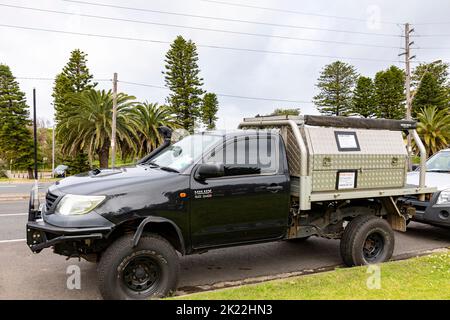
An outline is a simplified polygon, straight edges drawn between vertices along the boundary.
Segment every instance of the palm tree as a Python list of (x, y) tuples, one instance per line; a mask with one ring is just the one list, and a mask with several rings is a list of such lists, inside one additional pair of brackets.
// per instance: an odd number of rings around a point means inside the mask
[(444, 109), (441, 110), (434, 106), (422, 108), (418, 115), (418, 124), (417, 131), (426, 147), (428, 156), (430, 156), (440, 150), (447, 147), (450, 141), (450, 114)]
[[(77, 114), (58, 123), (56, 134), (62, 138), (65, 142), (61, 149), (73, 154), (80, 150), (86, 150), (91, 160), (97, 154), (101, 168), (107, 168), (109, 160), (109, 149), (111, 145), (112, 112), (113, 102), (113, 96), (111, 91), (100, 91), (91, 89), (77, 94), (70, 95), (71, 103), (78, 108)], [(137, 135), (131, 114), (131, 109), (135, 104), (133, 96), (129, 96), (123, 93), (118, 93), (117, 98), (116, 142), (118, 151), (127, 150), (135, 150), (135, 143)]]
[(149, 103), (147, 101), (136, 106), (130, 111), (133, 116), (133, 122), (138, 135), (137, 144), (137, 155), (142, 156), (150, 152), (158, 146), (162, 142), (162, 138), (156, 129), (161, 126), (166, 126), (173, 129), (181, 127), (180, 121), (171, 112), (167, 106), (160, 106), (156, 103)]

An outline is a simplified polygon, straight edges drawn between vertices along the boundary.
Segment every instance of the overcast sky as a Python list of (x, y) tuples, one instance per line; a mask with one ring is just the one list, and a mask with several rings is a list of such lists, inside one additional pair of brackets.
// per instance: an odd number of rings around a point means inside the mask
[[(220, 106), (218, 128), (235, 128), (242, 117), (268, 113), (277, 107), (300, 108), (303, 114), (318, 113), (310, 102), (316, 91), (315, 85), (318, 74), (324, 65), (334, 60), (332, 55), (355, 66), (360, 74), (370, 76), (392, 64), (403, 67), (399, 57), (403, 43), (401, 23), (410, 22), (416, 30), (415, 47), (421, 47), (413, 52), (419, 61), (450, 60), (450, 2), (445, 0), (417, 0), (401, 1), (351, 1), (325, 0), (321, 1), (271, 0), (224, 0), (218, 1), (184, 0), (121, 1), (115, 0), (79, 0), (84, 2), (108, 4), (183, 14), (175, 15), (119, 8), (103, 7), (59, 0), (0, 0), (0, 62), (9, 65), (16, 77), (54, 78), (68, 61), (71, 50), (78, 48), (88, 54), (88, 66), (96, 79), (111, 79), (114, 72), (119, 73), (119, 80), (163, 87), (164, 56), (172, 40), (178, 35), (191, 39), (198, 45), (199, 63), (204, 83), (204, 89), (218, 94), (283, 100), (287, 101), (253, 100), (219, 96)], [(19, 79), (21, 89), (25, 91), (30, 105), (32, 88), (37, 88), (38, 117), (52, 120), (53, 110), (51, 94), (53, 82), (46, 80)], [(119, 83), (119, 90), (151, 102), (164, 103), (168, 90)], [(199, 30), (184, 28), (83, 17), (76, 14), (83, 14), (201, 28), (217, 29), (237, 32), (326, 41), (306, 41)], [(6, 27), (5, 25), (161, 41), (163, 43), (112, 39)], [(263, 25), (184, 16), (185, 14), (268, 23)], [(3, 5), (12, 5), (75, 13), (70, 15), (7, 7)], [(228, 5), (223, 2), (278, 9), (296, 12), (287, 12)], [(217, 46), (266, 51), (258, 52), (211, 48), (206, 46)], [(111, 81), (99, 81), (98, 89), (111, 89)], [(280, 27), (266, 24), (280, 24), (307, 28)], [(346, 30), (353, 33), (326, 31), (315, 29)], [(364, 45), (337, 44), (333, 42), (350, 42)], [(268, 53), (267, 51), (287, 52), (292, 54)], [(448, 48), (444, 49), (425, 49), (430, 47)], [(445, 37), (427, 37), (441, 34)]]

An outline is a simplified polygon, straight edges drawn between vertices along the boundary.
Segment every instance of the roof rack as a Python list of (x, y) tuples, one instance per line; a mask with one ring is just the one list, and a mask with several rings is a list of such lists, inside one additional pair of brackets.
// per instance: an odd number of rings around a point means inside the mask
[(300, 116), (282, 115), (284, 116), (262, 116), (250, 118), (244, 118), (242, 123), (258, 123), (263, 124), (269, 122), (288, 120), (292, 120), (298, 125), (304, 125), (317, 126), (341, 128), (351, 128), (383, 130), (400, 131), (416, 129), (417, 125), (417, 121), (405, 120), (379, 119), (333, 116), (308, 115)]

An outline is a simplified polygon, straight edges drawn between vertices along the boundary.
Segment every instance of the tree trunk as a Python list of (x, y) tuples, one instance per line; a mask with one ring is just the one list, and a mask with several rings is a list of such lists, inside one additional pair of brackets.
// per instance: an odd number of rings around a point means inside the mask
[(34, 172), (33, 168), (29, 167), (27, 169), (28, 175), (28, 179), (34, 179)]
[(99, 150), (98, 155), (99, 156), (100, 168), (108, 168), (109, 158), (109, 144), (107, 145), (105, 145)]

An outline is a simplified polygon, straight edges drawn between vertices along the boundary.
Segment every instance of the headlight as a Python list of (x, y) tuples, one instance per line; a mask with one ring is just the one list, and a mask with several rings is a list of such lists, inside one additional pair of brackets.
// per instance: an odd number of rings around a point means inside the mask
[(442, 191), (441, 192), (437, 200), (436, 204), (450, 204), (450, 189), (446, 189)]
[(58, 204), (56, 208), (56, 213), (62, 215), (80, 215), (85, 214), (89, 212), (99, 205), (105, 198), (105, 196), (94, 196), (78, 195), (66, 194), (61, 200)]

